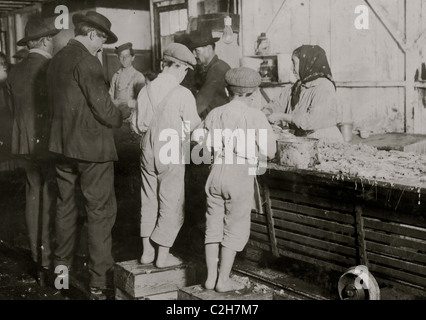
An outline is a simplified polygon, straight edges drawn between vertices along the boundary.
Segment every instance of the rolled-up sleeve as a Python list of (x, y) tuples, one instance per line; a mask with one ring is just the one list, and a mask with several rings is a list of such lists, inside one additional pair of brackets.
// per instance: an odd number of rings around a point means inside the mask
[(283, 90), (279, 95), (279, 96), (274, 99), (262, 108), (262, 112), (267, 116), (271, 114), (279, 112), (284, 113), (286, 113), (287, 110), (291, 100), (291, 86), (286, 86)]
[(108, 87), (105, 80), (102, 67), (99, 61), (96, 57), (89, 56), (81, 60), (76, 66), (74, 70), (74, 76), (88, 102), (88, 104), (96, 120), (108, 127), (120, 127), (122, 124), (122, 115), (120, 110), (114, 106), (110, 96)]

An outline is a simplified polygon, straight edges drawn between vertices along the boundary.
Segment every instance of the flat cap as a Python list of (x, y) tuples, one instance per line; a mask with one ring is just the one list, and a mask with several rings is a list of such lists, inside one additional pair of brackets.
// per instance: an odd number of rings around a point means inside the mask
[(185, 45), (178, 43), (170, 43), (165, 49), (163, 53), (163, 59), (166, 61), (171, 61), (188, 66), (189, 68), (193, 69), (193, 66), (196, 65), (196, 60), (194, 56), (191, 52)]
[(115, 52), (118, 54), (123, 51), (127, 49), (131, 49), (133, 45), (131, 42), (129, 42), (124, 44), (123, 44), (117, 47), (116, 48)]
[(230, 90), (236, 93), (251, 93), (255, 91), (261, 83), (261, 78), (258, 72), (253, 69), (246, 67), (241, 67), (237, 68), (230, 69), (225, 76), (225, 80)]

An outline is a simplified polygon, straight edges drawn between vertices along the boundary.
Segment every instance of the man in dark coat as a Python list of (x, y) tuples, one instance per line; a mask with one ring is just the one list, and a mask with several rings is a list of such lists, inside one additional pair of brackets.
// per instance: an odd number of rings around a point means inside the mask
[(221, 38), (213, 38), (211, 31), (195, 31), (190, 34), (190, 45), (197, 60), (197, 62), (202, 68), (200, 76), (201, 86), (199, 90), (195, 95), (198, 113), (203, 120), (211, 110), (219, 106), (227, 104), (229, 100), (225, 90), (226, 85), (225, 80), (225, 76), (230, 67), (227, 63), (222, 60), (220, 60), (215, 52), (215, 43)]
[[(52, 38), (60, 31), (51, 26), (47, 26), (40, 17), (33, 17), (27, 22), (25, 30), (25, 37), (17, 42), (17, 46), (27, 46), (29, 50), (28, 57), (18, 64), (13, 66), (8, 78), (13, 100), (14, 116), (12, 136), (12, 153), (23, 159), (21, 163), (26, 172), (26, 206), (25, 213), (32, 257), (38, 268), (38, 276), (39, 284), (43, 286), (46, 273), (51, 266), (50, 219), (56, 197), (56, 182), (54, 176), (54, 166), (51, 155), (47, 151), (48, 137), (50, 125), (46, 83), (46, 71), (53, 53), (53, 43)], [(41, 228), (41, 246), (38, 242), (40, 230)]]
[(48, 91), (53, 114), (49, 146), (49, 150), (60, 155), (61, 159), (56, 166), (57, 180), (59, 191), (56, 216), (56, 233), (57, 247), (54, 252), (55, 256), (54, 265), (70, 267), (72, 263), (78, 214), (76, 204), (76, 186), (78, 182), (85, 200), (88, 222), (88, 246), (89, 260), (88, 267), (90, 275), (91, 299), (106, 299), (106, 290), (112, 286), (112, 275), (114, 263), (112, 255), (112, 240), (111, 231), (116, 219), (117, 207), (114, 186), (114, 161), (118, 160), (114, 141), (112, 127), (121, 127), (123, 119), (130, 117), (130, 110), (126, 105), (114, 106), (109, 94), (109, 89), (97, 53), (101, 51), (104, 43), (116, 43), (117, 37), (111, 30), (111, 23), (105, 16), (90, 10), (86, 15), (76, 14), (72, 18), (75, 26), (75, 38), (70, 40), (66, 46), (55, 55), (48, 69)]

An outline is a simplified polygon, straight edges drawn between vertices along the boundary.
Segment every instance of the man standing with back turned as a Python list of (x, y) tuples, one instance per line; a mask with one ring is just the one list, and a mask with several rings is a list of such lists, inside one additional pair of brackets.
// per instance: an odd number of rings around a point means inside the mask
[(90, 10), (86, 15), (76, 14), (72, 18), (75, 26), (75, 37), (53, 58), (48, 70), (48, 80), (49, 96), (53, 111), (52, 127), (50, 137), (49, 150), (63, 156), (56, 166), (57, 180), (59, 192), (57, 207), (56, 226), (57, 247), (55, 251), (55, 266), (61, 265), (70, 267), (72, 263), (78, 214), (76, 204), (76, 183), (80, 183), (81, 190), (85, 200), (88, 222), (88, 241), (91, 299), (106, 299), (105, 290), (112, 286), (112, 273), (114, 262), (111, 252), (112, 242), (111, 230), (115, 222), (117, 209), (114, 185), (114, 170), (113, 161), (118, 160), (114, 142), (112, 128), (121, 126), (123, 120), (131, 114), (127, 106), (115, 107), (110, 97), (102, 66), (96, 55), (101, 51), (104, 43), (116, 43), (117, 37), (111, 30), (111, 23), (105, 16)]

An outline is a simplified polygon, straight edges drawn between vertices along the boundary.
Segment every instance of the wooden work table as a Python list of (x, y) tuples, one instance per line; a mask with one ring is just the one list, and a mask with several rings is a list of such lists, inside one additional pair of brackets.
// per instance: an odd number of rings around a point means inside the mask
[(252, 212), (251, 236), (249, 242), (250, 249), (265, 251), (277, 257), (286, 257), (306, 262), (342, 273), (351, 267), (362, 264), (367, 266), (380, 283), (388, 283), (409, 288), (425, 294), (426, 280), (426, 183), (415, 179), (402, 181), (381, 181), (312, 170), (303, 170), (286, 167), (270, 162), (266, 173), (259, 177), (263, 207)]
[(399, 133), (386, 133), (382, 134), (376, 134), (372, 135), (365, 139), (363, 139), (358, 135), (353, 135), (352, 141), (350, 143), (354, 144), (361, 143), (374, 147), (380, 150), (394, 150), (398, 151), (411, 152), (426, 153), (426, 135), (415, 134)]

